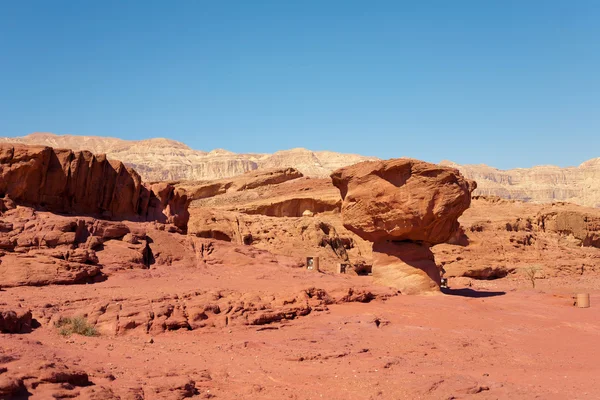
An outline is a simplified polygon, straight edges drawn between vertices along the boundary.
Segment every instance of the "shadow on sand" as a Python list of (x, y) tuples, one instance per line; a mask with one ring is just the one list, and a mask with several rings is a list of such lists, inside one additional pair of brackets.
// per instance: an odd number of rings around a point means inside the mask
[(442, 288), (441, 291), (447, 295), (458, 296), (476, 298), (482, 298), (500, 296), (507, 294), (503, 291), (479, 291), (468, 288), (456, 289), (446, 288)]

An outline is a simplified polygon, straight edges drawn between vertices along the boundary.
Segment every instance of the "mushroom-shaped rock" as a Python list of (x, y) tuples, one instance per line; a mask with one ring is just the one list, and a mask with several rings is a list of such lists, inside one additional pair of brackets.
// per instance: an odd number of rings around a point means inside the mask
[(411, 159), (395, 159), (384, 161), (369, 161), (340, 169), (332, 173), (331, 177), (334, 185), (340, 190), (343, 201), (341, 211), (344, 226), (362, 238), (373, 242), (373, 275), (376, 281), (399, 289), (404, 293), (417, 293), (439, 291), (440, 275), (429, 247), (449, 240), (459, 228), (458, 218), (470, 205), (471, 193), (476, 187), (475, 182), (467, 180), (455, 169)]

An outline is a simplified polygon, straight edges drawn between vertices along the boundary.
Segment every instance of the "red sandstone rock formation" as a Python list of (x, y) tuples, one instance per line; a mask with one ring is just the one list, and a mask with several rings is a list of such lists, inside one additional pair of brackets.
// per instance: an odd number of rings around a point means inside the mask
[(497, 279), (511, 275), (518, 279), (523, 276), (526, 268), (536, 265), (539, 269), (538, 278), (591, 276), (600, 270), (600, 210), (564, 203), (536, 204), (494, 197), (474, 196), (470, 208), (458, 219), (464, 229), (468, 246), (462, 247), (443, 244), (433, 247), (436, 261), (444, 267), (448, 277), (467, 277), (477, 279)]
[(0, 311), (0, 333), (26, 333), (30, 331), (32, 327), (32, 316), (31, 311), (27, 310), (20, 310), (14, 311), (11, 310), (7, 311)]
[(588, 209), (578, 206), (563, 203), (545, 207), (537, 216), (537, 222), (539, 227), (544, 231), (561, 233), (567, 235), (571, 235), (580, 242), (581, 246), (588, 246), (600, 248), (600, 211), (596, 209)]
[(342, 214), (344, 226), (362, 238), (373, 242), (373, 276), (377, 282), (396, 287), (407, 294), (435, 291), (439, 288), (440, 276), (429, 246), (448, 241), (459, 228), (458, 217), (470, 206), (470, 194), (476, 183), (464, 179), (456, 170), (410, 159), (396, 160), (365, 162), (337, 170), (331, 175), (334, 185), (339, 188), (343, 199)]
[[(218, 190), (210, 189), (210, 183), (176, 183), (175, 187), (184, 187), (192, 201), (189, 209), (191, 215), (188, 225), (188, 234), (200, 237), (230, 241), (234, 243), (250, 245), (278, 254), (297, 257), (300, 263), (308, 256), (320, 257), (321, 269), (326, 272), (334, 272), (339, 262), (348, 263), (359, 269), (366, 264), (370, 264), (371, 245), (342, 226), (339, 210), (342, 202), (338, 190), (329, 179), (305, 178), (292, 169), (250, 173), (231, 179), (214, 182)], [(354, 267), (348, 271), (353, 274)]]
[(0, 144), (0, 198), (5, 198), (0, 205), (0, 211), (8, 208), (13, 202), (47, 210), (52, 212), (100, 216), (112, 219), (128, 219), (138, 221), (154, 220), (175, 224), (184, 231), (187, 223), (187, 198), (184, 193), (177, 192), (167, 184), (153, 189), (144, 186), (139, 175), (133, 170), (126, 167), (120, 162), (107, 160), (104, 155), (95, 155), (86, 151), (74, 152), (70, 150), (54, 149), (49, 147)]

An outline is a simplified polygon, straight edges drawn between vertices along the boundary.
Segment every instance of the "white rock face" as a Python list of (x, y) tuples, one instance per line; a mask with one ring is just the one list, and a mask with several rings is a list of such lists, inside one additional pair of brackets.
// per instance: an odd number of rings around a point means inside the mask
[(508, 199), (513, 199), (539, 203), (546, 203), (560, 201), (564, 201), (591, 207), (600, 207), (600, 157), (585, 162), (577, 167), (562, 168), (555, 166), (538, 166), (531, 168), (501, 170), (485, 165), (459, 165), (445, 160), (440, 164), (457, 167), (464, 176), (477, 182), (478, 186), (473, 195), (493, 195)]

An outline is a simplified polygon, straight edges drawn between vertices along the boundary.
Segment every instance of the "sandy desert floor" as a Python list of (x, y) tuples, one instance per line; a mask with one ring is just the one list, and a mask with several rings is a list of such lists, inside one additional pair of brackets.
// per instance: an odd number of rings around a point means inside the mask
[[(186, 395), (222, 399), (463, 399), (600, 399), (600, 293), (597, 278), (538, 280), (535, 290), (526, 281), (510, 278), (492, 281), (472, 281), (460, 278), (450, 282), (452, 288), (444, 295), (416, 296), (380, 296), (367, 303), (354, 302), (329, 305), (302, 317), (263, 325), (240, 325), (171, 331), (155, 335), (138, 334), (62, 337), (51, 324), (44, 324), (28, 334), (0, 334), (0, 355), (9, 372), (27, 371), (40, 364), (56, 362), (87, 372), (93, 385), (88, 387), (37, 386), (22, 398), (41, 399), (68, 397), (101, 399), (180, 398)], [(123, 299), (153, 293), (184, 292), (189, 289), (216, 286), (264, 293), (293, 290), (314, 285), (331, 290), (342, 287), (369, 287), (370, 277), (333, 276), (298, 270), (293, 273), (274, 273), (267, 278), (262, 274), (278, 270), (274, 265), (272, 271), (223, 270), (213, 274), (191, 274), (187, 271), (162, 272), (138, 271), (123, 272), (104, 282), (87, 285), (9, 288), (0, 292), (0, 302), (10, 307), (27, 306), (34, 311), (57, 304), (87, 304), (98, 298)], [(581, 309), (573, 306), (572, 294), (579, 291), (591, 292), (591, 308)], [(176, 390), (190, 380), (194, 380), (196, 390), (188, 393)]]

